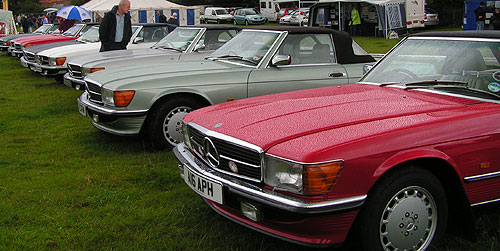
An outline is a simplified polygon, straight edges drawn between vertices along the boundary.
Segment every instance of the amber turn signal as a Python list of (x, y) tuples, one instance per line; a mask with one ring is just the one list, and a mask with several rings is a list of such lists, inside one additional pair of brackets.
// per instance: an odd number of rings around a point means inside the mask
[(92, 73), (106, 69), (102, 67), (100, 68), (92, 68), (90, 69), (90, 73)]
[(62, 64), (63, 66), (66, 60), (66, 57), (58, 57), (60, 58), (56, 58), (56, 65), (61, 66)]
[(33, 46), (32, 44), (27, 44), (23, 47), (26, 48)]
[(126, 91), (114, 91), (114, 103), (115, 107), (125, 107), (129, 105), (133, 98), (136, 91), (130, 90)]
[(316, 165), (305, 165), (303, 171), (303, 184), (304, 194), (309, 195), (317, 195), (324, 194), (328, 193), (336, 182), (342, 170), (343, 166), (343, 162), (339, 161), (329, 163)]
[(10, 46), (11, 42), (9, 41), (7, 41), (6, 44), (8, 46)]

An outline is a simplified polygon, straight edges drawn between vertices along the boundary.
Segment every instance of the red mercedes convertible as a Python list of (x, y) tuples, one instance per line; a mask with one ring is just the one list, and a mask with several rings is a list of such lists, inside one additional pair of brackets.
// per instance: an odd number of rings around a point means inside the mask
[(185, 116), (183, 120), (184, 142), (173, 150), (180, 163), (181, 174), (187, 186), (203, 198), (213, 210), (233, 221), (258, 231), (300, 244), (314, 246), (327, 246), (352, 240), (355, 250), (423, 250), (436, 247), (448, 229), (465, 232), (474, 229), (472, 208), (500, 201), (500, 32), (461, 32), (424, 33), (406, 38), (377, 63), (357, 84), (289, 92), (230, 102), (200, 109)]

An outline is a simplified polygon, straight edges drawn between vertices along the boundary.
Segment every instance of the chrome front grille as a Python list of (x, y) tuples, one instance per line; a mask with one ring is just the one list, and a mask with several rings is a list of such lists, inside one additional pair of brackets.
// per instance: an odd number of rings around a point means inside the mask
[(47, 56), (43, 56), (35, 55), (35, 59), (36, 63), (38, 63), (40, 65), (49, 65), (49, 60)]
[(68, 70), (71, 76), (75, 78), (82, 79), (83, 79), (83, 76), (81, 70), (81, 66), (80, 66), (73, 64), (67, 64), (68, 66)]
[[(193, 148), (193, 151), (211, 167), (226, 174), (258, 182), (262, 181), (262, 168), (261, 153), (257, 150), (248, 148), (225, 139), (207, 135), (190, 125), (188, 130)], [(219, 165), (215, 166), (211, 165), (209, 160), (208, 160), (204, 150), (207, 138), (211, 141), (216, 149), (219, 156)], [(230, 168), (230, 161), (233, 168), (236, 167), (236, 172)]]
[(24, 51), (23, 54), (24, 52), (24, 56), (26, 60), (26, 61), (31, 62), (33, 62), (31, 63), (35, 62), (35, 54), (31, 52)]
[(17, 43), (15, 43), (14, 48), (17, 50), (22, 50), (21, 44)]
[(86, 82), (86, 91), (88, 92), (89, 96), (89, 100), (94, 103), (101, 105), (103, 105), (102, 98), (101, 90), (101, 86), (98, 85), (94, 83), (87, 81)]

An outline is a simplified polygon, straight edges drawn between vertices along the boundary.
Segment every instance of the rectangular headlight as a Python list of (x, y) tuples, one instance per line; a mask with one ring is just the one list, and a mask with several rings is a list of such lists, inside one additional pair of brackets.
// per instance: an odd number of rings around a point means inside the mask
[(111, 90), (104, 88), (102, 88), (102, 100), (105, 105), (110, 106), (114, 106), (114, 92)]
[(265, 183), (270, 186), (277, 189), (299, 194), (310, 195), (319, 195), (328, 193), (336, 182), (343, 168), (343, 161), (340, 160), (317, 164), (302, 164), (272, 156), (266, 155), (266, 162), (264, 178)]
[(183, 133), (182, 131), (184, 138), (184, 142), (186, 146), (192, 149), (190, 138), (190, 133), (188, 125), (186, 122), (182, 121), (182, 125)]
[(295, 163), (267, 155), (266, 156), (266, 165), (264, 177), (264, 182), (268, 185), (274, 188), (300, 194), (304, 193), (303, 192), (302, 176), (303, 166), (300, 164)]

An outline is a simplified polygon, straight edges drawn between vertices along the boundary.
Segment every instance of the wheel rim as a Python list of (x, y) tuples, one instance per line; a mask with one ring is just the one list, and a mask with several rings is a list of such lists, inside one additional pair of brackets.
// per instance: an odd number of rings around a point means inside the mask
[(403, 189), (397, 193), (391, 199), (387, 204), (380, 220), (379, 232), (381, 245), (386, 250), (425, 250), (431, 242), (436, 231), (437, 223), (437, 211), (436, 204), (431, 194), (424, 188), (417, 186), (412, 186)]
[(163, 134), (165, 138), (171, 145), (175, 146), (183, 140), (182, 129), (182, 118), (190, 112), (192, 111), (192, 108), (185, 106), (180, 106), (182, 107), (177, 107), (171, 110), (167, 115), (164, 120), (162, 130), (163, 130)]
[(245, 24), (245, 25), (249, 25), (249, 23), (246, 19)]

